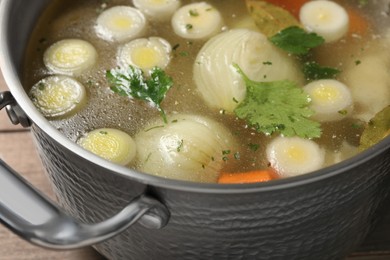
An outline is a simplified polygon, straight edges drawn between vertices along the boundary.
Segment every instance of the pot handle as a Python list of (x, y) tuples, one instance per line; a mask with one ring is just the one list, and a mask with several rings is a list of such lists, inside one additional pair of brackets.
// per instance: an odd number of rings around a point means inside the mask
[(1, 222), (14, 232), (31, 243), (44, 247), (54, 249), (73, 249), (91, 245), (101, 242), (118, 234), (139, 220), (141, 224), (149, 228), (160, 229), (168, 222), (169, 213), (166, 207), (161, 203), (156, 200), (145, 195), (140, 196), (132, 201), (123, 209), (118, 213), (110, 218), (99, 223), (93, 224), (85, 224), (77, 221), (64, 213), (47, 198), (28, 183), (18, 174), (7, 165), (0, 158), (0, 218)]
[[(139, 223), (148, 228), (159, 229), (163, 227), (167, 224), (169, 217), (169, 212), (165, 205), (154, 199), (145, 195), (141, 195), (133, 200), (123, 209), (115, 215), (108, 219), (96, 224), (85, 224), (80, 222), (66, 214), (49, 199), (33, 187), (22, 177), (0, 159), (0, 222), (4, 224), (15, 233), (31, 243), (44, 247), (54, 249), (73, 249), (95, 244), (117, 235), (138, 221)], [(25, 127), (30, 126), (31, 122), (20, 108), (10, 92), (0, 92), (0, 110), (5, 107), (12, 123), (16, 124), (20, 124)]]

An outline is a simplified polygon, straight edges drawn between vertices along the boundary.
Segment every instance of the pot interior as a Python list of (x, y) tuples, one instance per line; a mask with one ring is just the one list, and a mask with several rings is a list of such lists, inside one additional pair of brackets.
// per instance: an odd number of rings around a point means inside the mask
[(243, 185), (233, 185), (228, 187), (212, 184), (203, 184), (170, 180), (143, 174), (117, 165), (106, 161), (88, 152), (81, 148), (61, 133), (37, 111), (27, 95), (22, 83), (22, 73), (25, 51), (35, 24), (43, 11), (50, 1), (46, 0), (40, 0), (27, 2), (20, 0), (15, 0), (9, 1), (3, 0), (1, 3), (1, 33), (6, 36), (1, 38), (0, 47), (4, 54), (1, 63), (1, 67), (6, 80), (12, 92), (19, 104), (37, 126), (45, 131), (62, 146), (91, 161), (121, 175), (144, 182), (149, 182), (159, 186), (167, 186), (177, 189), (193, 189), (198, 191), (205, 190), (219, 192), (235, 191), (242, 192), (243, 190), (262, 189), (266, 190), (283, 188), (287, 186), (293, 186), (305, 183), (313, 182), (339, 174), (343, 172), (367, 161), (379, 154), (386, 152), (390, 146), (390, 137), (386, 138), (378, 144), (368, 150), (340, 163), (312, 173), (288, 179), (278, 180), (273, 182)]

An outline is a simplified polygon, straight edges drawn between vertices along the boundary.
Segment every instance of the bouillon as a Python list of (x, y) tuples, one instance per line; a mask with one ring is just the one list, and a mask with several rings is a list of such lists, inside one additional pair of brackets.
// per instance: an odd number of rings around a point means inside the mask
[(24, 83), (34, 104), (41, 113), (66, 136), (86, 149), (108, 160), (139, 171), (164, 177), (199, 182), (240, 183), (266, 181), (309, 173), (349, 158), (388, 135), (390, 122), (390, 57), (389, 2), (348, 0), (329, 1), (223, 0), (198, 1), (180, 0), (103, 0), (67, 1), (56, 0), (52, 2), (41, 18), (32, 35), (26, 55), (24, 71)]

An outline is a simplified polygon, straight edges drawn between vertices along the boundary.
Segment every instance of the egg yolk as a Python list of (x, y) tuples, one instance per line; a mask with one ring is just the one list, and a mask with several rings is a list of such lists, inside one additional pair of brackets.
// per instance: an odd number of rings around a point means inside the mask
[(157, 65), (159, 61), (161, 56), (159, 52), (156, 50), (152, 48), (144, 47), (143, 47), (135, 49), (132, 53), (132, 59), (136, 66), (137, 66), (143, 69), (147, 68), (151, 68)]
[(150, 3), (158, 5), (164, 4), (168, 1), (166, 0), (150, 0)]
[(82, 143), (82, 147), (108, 160), (114, 161), (117, 156), (118, 158), (118, 150), (120, 150), (120, 140), (119, 140), (114, 136), (107, 133), (101, 132), (98, 132), (94, 133), (90, 133), (87, 138), (86, 137)]
[(288, 157), (289, 158), (293, 161), (299, 163), (304, 163), (308, 156), (307, 152), (303, 149), (299, 147), (295, 146), (289, 146), (285, 151)]
[(79, 93), (77, 92), (75, 93), (73, 88), (70, 88), (61, 84), (57, 84), (59, 85), (54, 85), (45, 87), (42, 91), (45, 94), (40, 95), (40, 105), (50, 109), (66, 108), (67, 109), (73, 105), (73, 101), (77, 97)]
[(121, 30), (122, 29), (126, 29), (130, 28), (133, 24), (133, 20), (126, 16), (118, 16), (111, 20), (111, 27), (117, 29)]
[(330, 103), (335, 101), (341, 97), (340, 92), (335, 88), (331, 86), (322, 86), (320, 87), (315, 89), (313, 92), (311, 96), (314, 102), (319, 103)]
[(328, 21), (332, 19), (332, 17), (329, 13), (329, 12), (324, 11), (320, 11), (317, 15), (317, 21)]
[(74, 44), (71, 45), (73, 46), (64, 46), (56, 51), (55, 52), (53, 61), (57, 63), (61, 66), (76, 66), (77, 64), (81, 64), (86, 58), (88, 54), (88, 53), (85, 49), (80, 46), (74, 46)]

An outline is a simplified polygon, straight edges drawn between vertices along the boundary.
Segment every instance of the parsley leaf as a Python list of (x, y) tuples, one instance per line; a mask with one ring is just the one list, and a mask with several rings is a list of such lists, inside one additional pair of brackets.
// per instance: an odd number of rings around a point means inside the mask
[(331, 67), (327, 67), (319, 65), (318, 63), (314, 61), (309, 61), (311, 62), (306, 62), (303, 67), (303, 71), (307, 80), (311, 80), (328, 79), (335, 78), (340, 72), (340, 70)]
[(300, 55), (304, 55), (308, 53), (311, 49), (319, 46), (325, 42), (324, 38), (314, 33), (308, 33), (301, 28), (296, 26), (292, 26), (285, 29), (279, 32), (270, 38), (269, 39), (273, 44), (286, 51), (290, 53)]
[(278, 132), (286, 136), (299, 136), (305, 138), (316, 138), (321, 136), (321, 128), (318, 122), (308, 119), (314, 112), (308, 108), (309, 102), (309, 97), (294, 83), (290, 81), (258, 82), (250, 80), (238, 66), (234, 65), (237, 70), (241, 75), (245, 82), (247, 89), (247, 93), (245, 98), (235, 110), (235, 114), (241, 119), (244, 119), (259, 132), (262, 132), (269, 135)]
[(134, 98), (150, 102), (153, 105), (159, 110), (165, 123), (167, 123), (166, 115), (160, 104), (166, 96), (166, 94), (173, 84), (173, 80), (161, 69), (157, 67), (153, 68), (149, 79), (145, 77), (142, 70), (132, 66), (127, 67), (129, 68), (119, 68), (110, 70), (106, 72), (106, 78), (108, 81), (112, 90), (116, 93), (122, 96), (130, 96)]

